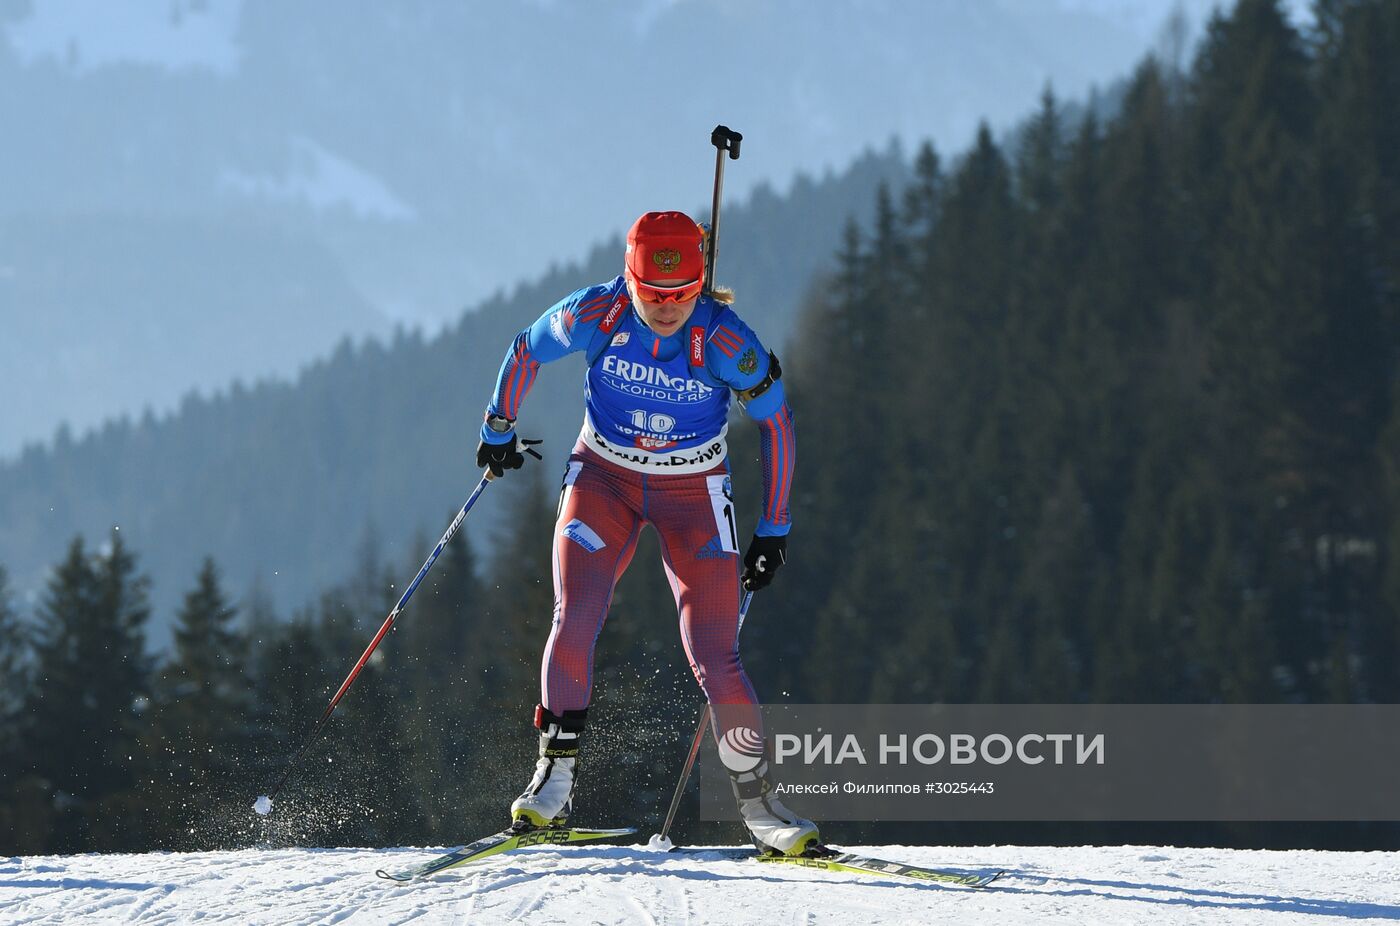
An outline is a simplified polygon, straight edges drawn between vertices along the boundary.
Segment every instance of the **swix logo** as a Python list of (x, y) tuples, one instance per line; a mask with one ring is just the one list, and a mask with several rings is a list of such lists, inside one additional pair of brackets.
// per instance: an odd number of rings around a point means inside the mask
[(620, 318), (624, 310), (629, 304), (627, 296), (619, 296), (608, 313), (603, 320), (600, 326), (603, 331), (610, 334)]
[(693, 326), (690, 331), (690, 362), (692, 366), (704, 366), (704, 328), (699, 326)]
[(646, 436), (638, 436), (635, 440), (635, 444), (638, 448), (649, 451), (658, 451), (668, 449), (676, 445), (678, 441), (650, 437)]

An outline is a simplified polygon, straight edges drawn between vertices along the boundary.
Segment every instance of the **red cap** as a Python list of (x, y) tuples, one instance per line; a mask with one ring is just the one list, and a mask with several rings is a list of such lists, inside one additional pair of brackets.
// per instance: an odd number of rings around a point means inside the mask
[(683, 213), (675, 211), (645, 213), (634, 224), (627, 234), (625, 265), (629, 276), (635, 281), (655, 280), (678, 284), (701, 279), (704, 264), (702, 231), (692, 219)]

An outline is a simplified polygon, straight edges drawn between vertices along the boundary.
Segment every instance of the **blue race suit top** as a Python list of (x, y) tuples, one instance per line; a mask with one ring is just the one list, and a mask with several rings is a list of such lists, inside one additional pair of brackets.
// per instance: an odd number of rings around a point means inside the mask
[[(701, 295), (689, 320), (674, 334), (662, 337), (651, 330), (632, 306), (622, 275), (608, 282), (580, 289), (561, 300), (515, 338), (501, 366), (487, 414), (515, 419), (541, 365), (578, 351), (586, 353), (585, 418), (580, 440), (605, 459), (625, 468), (648, 473), (693, 473), (711, 469), (725, 460), (727, 422), (732, 392), (749, 389), (766, 379), (770, 361), (768, 351), (730, 306)], [(789, 497), (795, 460), (795, 432), (780, 379), (744, 408), (760, 427), (764, 482), (764, 507), (756, 532), (760, 536), (785, 536), (791, 528)], [(482, 425), (482, 440), (502, 444), (511, 438)]]

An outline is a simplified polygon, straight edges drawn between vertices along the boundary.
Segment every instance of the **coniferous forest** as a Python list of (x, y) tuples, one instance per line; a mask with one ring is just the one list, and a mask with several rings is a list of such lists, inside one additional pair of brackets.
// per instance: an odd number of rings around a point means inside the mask
[[(1024, 130), (1002, 145), (985, 129), (968, 152), (917, 151), (908, 184), (879, 191), (871, 223), (851, 222), (828, 273), (810, 284), (783, 367), (800, 439), (788, 565), (757, 599), (744, 632), (744, 660), (764, 700), (796, 702), (1397, 703), (1400, 693), (1400, 1), (1317, 0), (1315, 30), (1300, 34), (1272, 0), (1244, 0), (1212, 22), (1192, 61), (1145, 60), (1112, 117), (1068, 116), (1050, 91)], [(234, 601), (212, 559), (194, 575), (159, 577), (185, 589), (170, 650), (153, 657), (145, 645), (151, 578), (120, 533), (77, 539), (52, 570), (34, 622), (20, 621), (0, 572), (0, 850), (9, 853), (206, 848), (261, 844), (445, 844), (498, 829), (530, 770), (539, 655), (549, 628), (554, 472), (538, 466), (510, 475), (488, 500), (513, 512), (502, 531), (462, 531), (446, 551), (266, 821), (248, 807), (278, 774), (435, 540), (425, 534), (410, 558), (387, 561), (372, 535), (359, 544), (353, 577), (288, 615), (255, 593)], [(619, 591), (599, 646), (595, 701), (575, 817), (604, 825), (660, 823), (701, 701), (682, 654), (654, 542), (645, 541)], [(1400, 848), (1400, 825), (905, 824), (832, 825), (833, 841), (1121, 841)], [(742, 509), (757, 517), (757, 429), (737, 420), (729, 433)], [(677, 837), (737, 840), (737, 826), (701, 825), (683, 810)]]

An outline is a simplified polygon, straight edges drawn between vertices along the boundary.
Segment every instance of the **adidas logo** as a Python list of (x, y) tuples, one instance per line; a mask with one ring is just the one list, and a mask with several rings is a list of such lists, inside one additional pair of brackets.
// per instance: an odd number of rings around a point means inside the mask
[(717, 534), (703, 547), (698, 550), (695, 555), (695, 559), (711, 559), (722, 558), (731, 554), (724, 550), (720, 539)]

